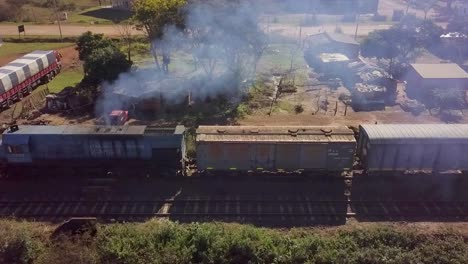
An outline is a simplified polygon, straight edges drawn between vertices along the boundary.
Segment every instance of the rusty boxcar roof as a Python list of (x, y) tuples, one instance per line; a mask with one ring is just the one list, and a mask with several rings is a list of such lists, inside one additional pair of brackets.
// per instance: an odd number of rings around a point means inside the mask
[(197, 138), (197, 142), (355, 142), (354, 134), (352, 130), (344, 126), (336, 127), (310, 126), (201, 126), (196, 130)]
[(435, 140), (442, 141), (440, 140), (455, 142), (468, 143), (468, 124), (389, 124), (373, 125), (369, 124), (367, 125), (361, 125), (360, 128), (361, 133), (365, 133), (370, 142), (376, 144), (386, 144), (390, 143), (397, 144), (404, 144), (420, 142), (432, 142)]

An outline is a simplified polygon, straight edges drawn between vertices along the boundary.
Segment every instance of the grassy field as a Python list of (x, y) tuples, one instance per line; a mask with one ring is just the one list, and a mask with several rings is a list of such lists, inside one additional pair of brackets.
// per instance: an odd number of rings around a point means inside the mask
[(76, 69), (71, 69), (63, 72), (61, 73), (53, 80), (48, 84), (49, 91), (55, 93), (59, 92), (63, 89), (68, 86), (74, 86), (78, 84), (83, 78), (83, 72), (81, 68), (74, 68)]
[[(91, 2), (80, 0), (74, 2), (76, 7), (73, 11), (66, 11), (69, 18), (61, 23), (75, 23), (98, 24), (110, 24), (127, 19), (131, 16), (131, 12), (127, 11), (114, 9), (107, 7), (98, 6), (98, 2)], [(23, 7), (23, 16), (22, 23), (29, 24), (46, 24), (56, 22), (56, 17), (51, 8), (43, 7), (31, 4), (28, 4)], [(5, 23), (11, 23), (12, 21), (2, 22)], [(22, 22), (20, 21), (13, 21), (16, 22)]]
[(74, 45), (74, 43), (64, 42), (66, 43), (4, 43), (0, 48), (0, 57), (5, 56), (7, 56), (15, 54), (23, 54), (28, 53), (35, 50), (46, 50), (57, 49)]

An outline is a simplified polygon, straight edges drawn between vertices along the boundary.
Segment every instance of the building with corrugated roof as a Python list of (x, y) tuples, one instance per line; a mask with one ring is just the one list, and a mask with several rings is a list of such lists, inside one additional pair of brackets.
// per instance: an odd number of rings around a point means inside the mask
[(344, 34), (336, 33), (323, 32), (321, 33), (308, 35), (305, 39), (305, 47), (306, 53), (310, 53), (310, 55), (314, 56), (321, 53), (340, 53), (346, 55), (349, 59), (354, 59), (358, 57), (360, 49), (360, 45), (352, 36)]
[(464, 90), (468, 90), (468, 73), (464, 71), (461, 67), (453, 63), (449, 63), (447, 64), (412, 64), (407, 74), (406, 79), (407, 82), (406, 89), (409, 96), (418, 99), (430, 99), (433, 90), (437, 88), (454, 88)]

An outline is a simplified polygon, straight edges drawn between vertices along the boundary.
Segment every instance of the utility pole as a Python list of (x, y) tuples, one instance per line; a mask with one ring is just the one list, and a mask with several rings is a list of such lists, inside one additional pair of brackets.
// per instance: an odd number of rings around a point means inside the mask
[(60, 41), (63, 42), (63, 39), (61, 27), (60, 18), (58, 12), (57, 4), (56, 0), (53, 0), (55, 12), (58, 25), (60, 34)]
[(358, 32), (359, 24), (359, 17), (360, 15), (358, 10), (358, 13), (356, 15), (356, 23), (355, 34), (354, 38), (356, 41)]

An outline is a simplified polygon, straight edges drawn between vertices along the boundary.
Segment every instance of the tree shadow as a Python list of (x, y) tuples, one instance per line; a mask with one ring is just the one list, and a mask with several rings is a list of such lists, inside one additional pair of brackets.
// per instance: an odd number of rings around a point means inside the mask
[(99, 9), (93, 10), (80, 13), (80, 15), (92, 17), (102, 19), (110, 20), (114, 22), (114, 23), (118, 23), (127, 19), (131, 17), (132, 16), (132, 12), (127, 10), (116, 9), (112, 8), (101, 8)]

